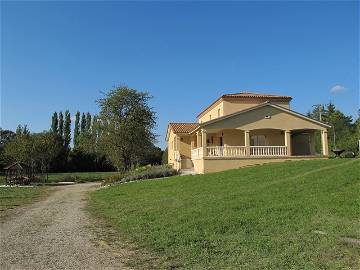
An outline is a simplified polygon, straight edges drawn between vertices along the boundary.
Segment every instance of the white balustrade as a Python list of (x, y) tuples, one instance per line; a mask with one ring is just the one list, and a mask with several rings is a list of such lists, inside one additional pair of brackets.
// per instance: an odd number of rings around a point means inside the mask
[(211, 147), (207, 147), (207, 156), (212, 157), (238, 157), (245, 156), (246, 154), (246, 148), (243, 146), (209, 146)]
[(191, 158), (194, 159), (201, 159), (203, 156), (203, 148), (201, 147), (197, 147), (199, 148), (192, 149), (191, 152)]
[[(246, 157), (246, 146), (209, 146), (206, 148), (207, 157)], [(250, 146), (250, 156), (268, 157), (273, 156), (287, 156), (287, 146)], [(191, 150), (191, 159), (199, 159), (203, 158), (203, 151), (201, 147)]]
[(287, 147), (285, 146), (250, 146), (250, 156), (287, 156)]

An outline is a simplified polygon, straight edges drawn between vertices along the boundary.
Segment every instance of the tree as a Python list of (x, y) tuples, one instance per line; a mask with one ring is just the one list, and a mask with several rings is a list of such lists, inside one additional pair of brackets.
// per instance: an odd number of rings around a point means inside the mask
[(13, 131), (7, 130), (2, 130), (0, 127), (0, 169), (7, 165), (8, 165), (8, 160), (5, 155), (4, 152), (5, 145), (15, 139), (16, 135)]
[(52, 118), (52, 123), (51, 128), (52, 132), (57, 133), (58, 131), (58, 116), (57, 112), (54, 112)]
[(89, 132), (91, 128), (92, 122), (91, 118), (92, 119), (90, 112), (89, 114), (89, 111), (86, 115), (86, 131)]
[(16, 134), (16, 137), (5, 145), (4, 150), (4, 154), (7, 160), (11, 161), (12, 162), (22, 162), (27, 164), (31, 166), (34, 166), (34, 159), (32, 143), (31, 136), (26, 127), (18, 126)]
[[(349, 151), (356, 152), (358, 151), (356, 135), (356, 123), (353, 123), (352, 116), (347, 116), (338, 109), (336, 107), (332, 102), (326, 105), (318, 105), (322, 107), (322, 121), (326, 122), (332, 126), (328, 132), (329, 149), (341, 148)], [(319, 107), (316, 107), (313, 111), (308, 113), (309, 116), (319, 121), (317, 112)], [(315, 139), (317, 148), (321, 145), (320, 142), (320, 135), (317, 131)], [(316, 150), (319, 151), (319, 149)]]
[(80, 125), (79, 127), (80, 121), (80, 113), (78, 110), (75, 116), (75, 120), (74, 135), (74, 148), (77, 148), (79, 141), (80, 129), (79, 131)]
[(50, 169), (50, 166), (52, 162), (59, 154), (63, 149), (62, 139), (59, 135), (52, 132), (43, 132), (41, 133), (33, 134), (32, 137), (33, 150), (32, 154), (35, 162), (35, 166), (43, 173), (41, 174), (46, 174), (46, 178), (48, 181), (48, 173)]
[(152, 97), (146, 92), (139, 92), (122, 85), (108, 91), (105, 96), (97, 101), (100, 107), (100, 113), (99, 118), (102, 135), (100, 137), (102, 149), (107, 156), (119, 170), (123, 168), (127, 170), (141, 159), (143, 152), (152, 147), (155, 140), (155, 136), (153, 132), (155, 125), (155, 112), (149, 107), (148, 102)]
[(16, 135), (13, 131), (7, 130), (2, 130), (0, 127), (0, 148), (4, 147), (4, 145), (8, 142), (9, 142), (14, 139)]
[(58, 132), (61, 137), (63, 137), (64, 133), (64, 117), (62, 111), (60, 111), (59, 116), (59, 123)]
[(162, 164), (168, 164), (168, 149), (166, 146), (166, 148), (163, 152), (162, 159)]
[(86, 132), (86, 125), (87, 127), (86, 121), (86, 117), (84, 113), (82, 113), (81, 122), (81, 133), (82, 133)]
[(69, 150), (70, 149), (71, 137), (71, 116), (69, 111), (67, 109), (65, 112), (64, 135), (64, 144), (65, 148)]

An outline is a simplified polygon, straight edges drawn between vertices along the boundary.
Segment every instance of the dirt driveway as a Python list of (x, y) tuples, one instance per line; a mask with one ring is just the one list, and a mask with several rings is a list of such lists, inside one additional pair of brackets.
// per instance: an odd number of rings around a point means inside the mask
[(59, 187), (45, 200), (18, 209), (2, 220), (0, 222), (0, 269), (117, 269), (126, 269), (123, 264), (126, 259), (126, 251), (122, 251), (112, 252), (109, 248), (99, 245), (92, 228), (95, 226), (84, 210), (86, 203), (86, 192), (95, 189), (98, 184), (90, 183)]

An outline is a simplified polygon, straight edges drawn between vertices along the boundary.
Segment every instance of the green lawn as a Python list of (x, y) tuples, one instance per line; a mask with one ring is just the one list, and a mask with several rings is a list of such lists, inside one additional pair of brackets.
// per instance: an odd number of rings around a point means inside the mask
[[(97, 217), (111, 225), (127, 238), (131, 239), (134, 243), (167, 261), (167, 266), (191, 269), (353, 269), (359, 269), (360, 245), (343, 243), (340, 237), (350, 237), (360, 239), (359, 223), (360, 209), (360, 160), (342, 159), (332, 159), (278, 163), (204, 175), (175, 177), (167, 179), (139, 182), (114, 186), (96, 191), (90, 195), (89, 210)], [(314, 233), (314, 231), (324, 231), (326, 235)]]
[(0, 190), (0, 217), (5, 213), (5, 210), (14, 208), (21, 205), (30, 203), (41, 198), (47, 194), (49, 190), (44, 187), (5, 187), (7, 188), (1, 187)]
[(73, 172), (69, 173), (53, 173), (49, 174), (49, 182), (54, 182), (69, 181), (73, 180), (71, 178), (75, 177), (77, 182), (89, 182), (100, 181), (110, 176), (115, 175), (118, 173), (116, 172)]

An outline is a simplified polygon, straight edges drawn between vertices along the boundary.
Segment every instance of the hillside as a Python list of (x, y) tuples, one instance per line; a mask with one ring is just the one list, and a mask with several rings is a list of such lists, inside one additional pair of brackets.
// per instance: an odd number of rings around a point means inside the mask
[(98, 217), (109, 223), (125, 237), (166, 261), (163, 266), (184, 268), (277, 269), (357, 269), (359, 265), (360, 245), (346, 242), (344, 238), (360, 239), (359, 222), (360, 210), (360, 160), (341, 159), (277, 163), (205, 175), (174, 177), (161, 180), (152, 180), (115, 186), (99, 190), (91, 194), (89, 209)]

